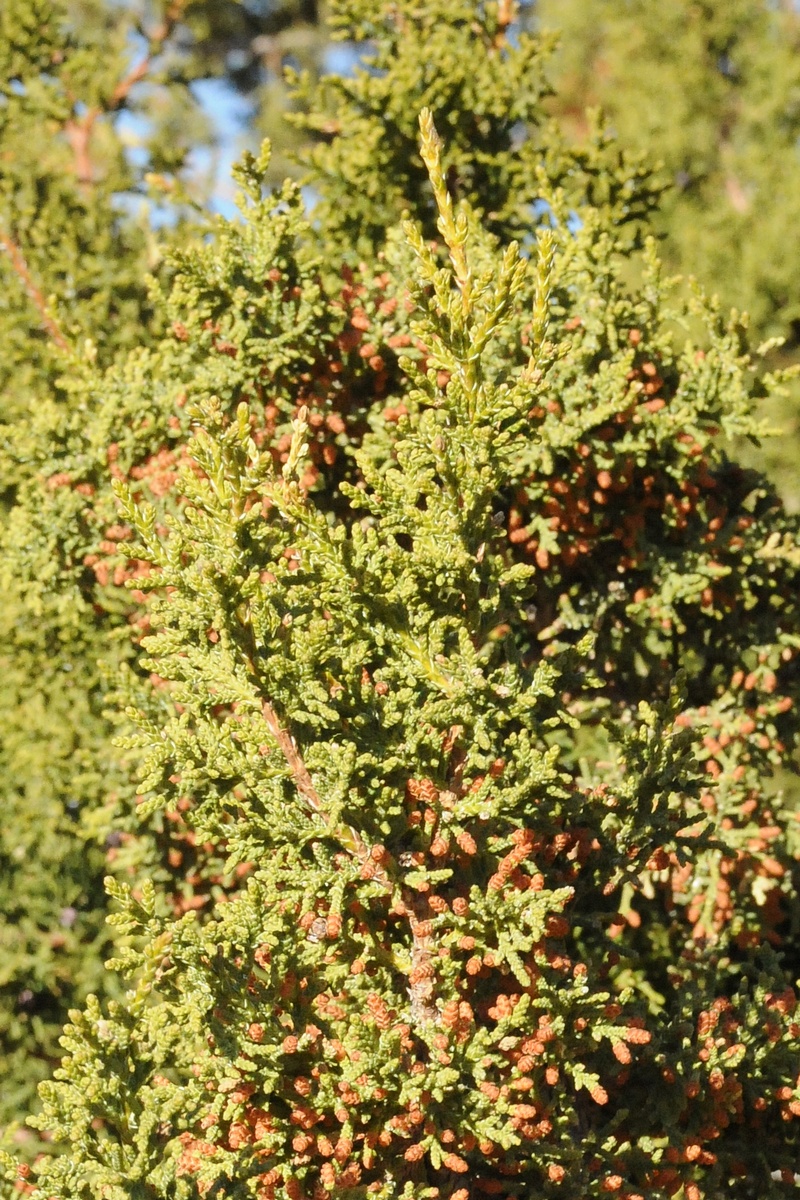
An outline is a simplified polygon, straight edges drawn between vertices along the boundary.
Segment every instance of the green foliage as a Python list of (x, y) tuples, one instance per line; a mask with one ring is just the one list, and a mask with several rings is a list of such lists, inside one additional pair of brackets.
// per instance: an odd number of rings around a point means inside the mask
[[(0, 659), (0, 773), (5, 817), (0, 842), (2, 866), (3, 962), (0, 991), (3, 1090), (0, 1121), (24, 1114), (33, 1102), (35, 1085), (58, 1055), (57, 1036), (66, 1009), (101, 984), (101, 958), (107, 939), (103, 926), (103, 854), (80, 829), (81, 811), (100, 803), (114, 773), (102, 754), (101, 691), (96, 660), (106, 647), (90, 605), (58, 590), (74, 538), (70, 525), (87, 500), (78, 495), (60, 523), (49, 525), (41, 499), (51, 494), (39, 485), (33, 523), (14, 518), (3, 530), (2, 615), (6, 635)], [(78, 149), (69, 143), (81, 97), (89, 106), (107, 83), (99, 77), (97, 55), (71, 38), (58, 6), (11, 2), (0, 12), (0, 142), (4, 167), (0, 187), (0, 271), (2, 275), (0, 386), (3, 419), (2, 490), (7, 500), (30, 484), (35, 462), (63, 419), (70, 373), (78, 371), (84, 352), (104, 363), (120, 347), (132, 347), (147, 337), (154, 320), (145, 287), (148, 239), (132, 222), (121, 223), (112, 210), (112, 197), (132, 183), (119, 146), (104, 140), (101, 171), (93, 181), (78, 178)], [(103, 66), (124, 75), (123, 45), (109, 46)]]
[[(178, 230), (146, 298), (139, 345), (112, 337), (39, 376), (35, 409), (8, 432), (18, 489), (2, 536), (14, 636), (4, 685), (18, 733), (8, 739), (19, 786), (16, 843), (55, 860), (47, 877), (22, 853), (5, 904), (50, 878), (51, 906), (65, 886), (84, 886), (86, 931), (53, 953), (86, 954), (75, 975), (76, 995), (95, 984), (99, 862), (71, 848), (106, 843), (116, 953), (95, 996), (70, 1014), (62, 1066), (42, 1089), (37, 1127), (58, 1153), (21, 1172), (7, 1156), (8, 1193), (52, 1197), (420, 1197), (477, 1200), (484, 1196), (779, 1197), (792, 1185), (797, 1156), (798, 823), (775, 783), (798, 749), (798, 531), (765, 479), (729, 460), (732, 443), (761, 436), (753, 401), (781, 397), (790, 382), (749, 352), (741, 322), (663, 276), (649, 225), (661, 188), (640, 161), (620, 151), (598, 122), (589, 149), (572, 152), (543, 120), (543, 46), (511, 30), (509, 5), (399, 2), (384, 10), (338, 0), (331, 15), (340, 34), (374, 38), (374, 69), (322, 89), (330, 142), (307, 160), (319, 202), (308, 217), (297, 184), (270, 191), (268, 153), (238, 167), (242, 220)], [(110, 746), (97, 659), (115, 687), (117, 746)], [(57, 856), (58, 838), (78, 787), (77, 841)], [(31, 935), (29, 954), (50, 996), (54, 970)], [(53, 815), (37, 829), (29, 813), (42, 796)], [(24, 671), (44, 678), (38, 697), (26, 694)], [(44, 755), (30, 733), (46, 728)]]
[[(106, 384), (102, 398), (87, 384), (121, 352), (155, 346), (164, 335), (163, 311), (151, 301), (147, 271), (163, 275), (165, 243), (180, 244), (189, 218), (206, 221), (196, 205), (206, 195), (189, 156), (213, 142), (213, 134), (188, 85), (196, 78), (222, 74), (249, 93), (263, 83), (257, 38), (268, 38), (273, 54), (315, 20), (314, 6), (285, 4), (251, 17), (237, 4), (108, 4), (93, 0), (49, 4), (12, 0), (0, 10), (0, 246), (0, 421), (0, 486), (4, 499), (0, 604), (6, 636), (0, 659), (0, 790), (6, 818), (0, 840), (3, 968), (0, 977), (0, 1125), (31, 1110), (36, 1085), (58, 1057), (57, 1038), (68, 1009), (93, 989), (103, 989), (102, 960), (107, 944), (103, 876), (113, 858), (127, 863), (124, 831), (109, 832), (110, 814), (132, 790), (109, 743), (112, 728), (103, 712), (106, 683), (97, 661), (111, 670), (131, 656), (130, 600), (114, 581), (120, 558), (109, 571), (93, 555), (102, 541), (113, 547), (121, 531), (109, 496), (112, 455), (140, 468), (171, 445), (173, 391), (144, 405), (138, 389), (146, 360), (136, 356)], [(155, 829), (147, 869), (164, 874), (168, 859), (168, 832)], [(250, 57), (232, 76), (225, 64), (245, 47)], [(151, 466), (157, 489), (167, 465), (159, 458)], [(154, 215), (167, 222), (158, 235), (150, 225)]]
[(297, 93), (311, 114), (294, 118), (298, 125), (328, 137), (302, 157), (310, 168), (310, 182), (320, 192), (319, 219), (341, 253), (354, 260), (380, 246), (386, 229), (408, 209), (425, 215), (426, 232), (435, 228), (435, 215), (427, 175), (416, 145), (416, 115), (425, 105), (440, 114), (447, 148), (444, 168), (450, 194), (468, 200), (490, 229), (505, 237), (528, 236), (532, 222), (531, 208), (539, 197), (538, 175), (543, 170), (552, 184), (561, 183), (572, 201), (596, 189), (595, 202), (607, 204), (610, 220), (632, 221), (647, 213), (659, 191), (634, 157), (619, 157), (600, 129), (582, 154), (566, 149), (554, 125), (546, 121), (542, 101), (551, 92), (544, 70), (552, 39), (537, 39), (517, 27), (511, 5), (486, 4), (476, 22), (474, 3), (435, 0), (422, 5), (333, 4), (330, 17), (334, 36), (360, 39), (373, 48), (350, 77), (325, 76), (309, 96), (308, 79), (296, 79)]
[(585, 108), (601, 104), (623, 145), (645, 149), (661, 158), (672, 185), (655, 226), (669, 232), (665, 247), (670, 263), (714, 286), (728, 302), (750, 313), (759, 336), (784, 335), (800, 316), (800, 301), (794, 281), (790, 243), (798, 223), (793, 216), (800, 164), (795, 148), (800, 127), (800, 78), (796, 54), (800, 25), (791, 5), (741, 0), (723, 6), (682, 2), (665, 9), (648, 0), (615, 4), (602, 0), (579, 4), (536, 0), (537, 24), (560, 31), (560, 51), (553, 65), (558, 82), (554, 105), (562, 119), (581, 122)]
[[(778, 336), (788, 339), (787, 353), (797, 357), (800, 299), (795, 269), (800, 171), (797, 142), (800, 131), (800, 77), (797, 52), (800, 41), (800, 17), (794, 5), (763, 0), (740, 0), (722, 5), (683, 0), (666, 8), (652, 0), (555, 0), (535, 0), (536, 27), (560, 33), (560, 49), (553, 61), (554, 94), (549, 107), (566, 136), (587, 135), (587, 107), (600, 105), (622, 146), (661, 159), (669, 186), (653, 229), (664, 236), (663, 253), (668, 267), (697, 277), (727, 305), (750, 313), (754, 339)], [(766, 451), (784, 495), (798, 508), (793, 446), (797, 433), (797, 389), (790, 402), (770, 411), (772, 422), (787, 432), (790, 440), (768, 446)]]

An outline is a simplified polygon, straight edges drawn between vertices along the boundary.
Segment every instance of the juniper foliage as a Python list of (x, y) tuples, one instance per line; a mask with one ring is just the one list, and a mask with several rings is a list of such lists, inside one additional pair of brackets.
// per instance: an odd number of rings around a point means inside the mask
[[(116, 354), (155, 345), (164, 336), (163, 311), (151, 303), (146, 274), (164, 272), (164, 243), (180, 244), (195, 205), (204, 196), (186, 155), (208, 144), (211, 133), (188, 86), (196, 76), (224, 73), (226, 54), (243, 39), (243, 16), (239, 5), (60, 3), (12, 0), (0, 7), (0, 477), (3, 502), (1, 611), (6, 635), (0, 657), (0, 792), (5, 818), (0, 838), (1, 875), (0, 990), (0, 1125), (30, 1110), (37, 1083), (58, 1059), (57, 1037), (69, 1007), (102, 986), (106, 855), (109, 827), (105, 807), (126, 781), (110, 748), (98, 659), (112, 665), (130, 656), (127, 597), (94, 594), (95, 577), (85, 559), (115, 523), (113, 516), (99, 528), (97, 491), (109, 493), (107, 446), (131, 438), (140, 462), (170, 443), (165, 418), (147, 433), (137, 423), (149, 419), (143, 408), (134, 415), (123, 380), (101, 413), (87, 397), (84, 375), (108, 366)], [(248, 33), (272, 36), (275, 47), (302, 14), (288, 4)], [(149, 224), (154, 209), (167, 221), (158, 235)], [(132, 128), (142, 131), (135, 156), (128, 153)]]
[[(114, 642), (142, 641), (118, 685), (121, 845), (107, 886), (117, 905), (114, 972), (129, 990), (72, 1013), (61, 1070), (42, 1090), (41, 1130), (72, 1153), (40, 1161), (22, 1186), (43, 1197), (307, 1196), (505, 1196), (768, 1197), (792, 1187), (797, 1153), (797, 822), (771, 778), (791, 761), (797, 742), (797, 530), (765, 480), (728, 460), (730, 439), (759, 436), (752, 400), (786, 385), (748, 353), (743, 329), (697, 291), (689, 301), (664, 278), (644, 221), (659, 189), (600, 132), (592, 161), (546, 158), (528, 195), (535, 206), (523, 248), (509, 239), (523, 207), (489, 208), (423, 111), (419, 168), (410, 150), (381, 233), (368, 186), (348, 199), (363, 260), (341, 261), (341, 203), (305, 216), (296, 185), (269, 193), (267, 155), (241, 164), (242, 222), (217, 222), (215, 237), (177, 252), (154, 300), (168, 335), (154, 345), (76, 370), (61, 444), (50, 443), (15, 515), (19, 524), (49, 496)], [(425, 60), (432, 11), (466, 37), (460, 9), (396, 4), (384, 25), (408, 65)], [(476, 74), (531, 48), (512, 44), (505, 4), (473, 6), (470, 51)], [(485, 163), (487, 196), (517, 177), (511, 138)], [(419, 73), (397, 72), (407, 111), (421, 105)], [(357, 163), (363, 143), (343, 135), (330, 154)], [(344, 0), (335, 12), (358, 28), (362, 7)], [(444, 104), (436, 120), (452, 133), (463, 119)], [(322, 163), (317, 188), (342, 186)], [(67, 572), (49, 594), (70, 595)]]
[[(3, 9), (6, 92), (2, 113), (5, 271), (2, 486), (10, 508), (2, 530), (2, 603), (8, 635), (2, 658), (0, 761), (7, 823), (3, 839), (5, 892), (0, 1020), (4, 1087), (0, 1123), (29, 1111), (35, 1085), (57, 1058), (57, 1036), (69, 1010), (88, 990), (112, 985), (102, 973), (105, 870), (142, 872), (167, 888), (176, 905), (206, 904), (225, 876), (217, 859), (187, 842), (184, 829), (157, 816), (144, 831), (134, 809), (135, 788), (110, 741), (113, 728), (104, 712), (108, 677), (133, 656), (145, 621), (123, 584), (146, 566), (130, 559), (110, 488), (114, 475), (134, 479), (149, 497), (167, 501), (186, 426), (186, 401), (215, 395), (234, 405), (245, 392), (262, 401), (263, 429), (281, 446), (298, 403), (320, 392), (337, 396), (311, 468), (336, 506), (336, 483), (350, 473), (352, 454), (396, 375), (397, 344), (369, 354), (364, 322), (391, 301), (378, 286), (342, 282), (338, 212), (345, 207), (322, 157), (307, 166), (330, 219), (302, 234), (304, 248), (295, 253), (300, 196), (292, 187), (280, 193), (288, 214), (245, 231), (222, 224), (217, 247), (179, 252), (191, 228), (206, 230), (181, 150), (204, 136), (184, 83), (242, 39), (225, 5), (211, 11), (194, 5), (145, 14), (146, 51), (129, 10), (113, 24), (104, 7), (40, 9), (19, 0)], [(526, 205), (508, 189), (524, 180), (518, 157), (533, 162), (514, 120), (524, 112), (535, 138), (542, 122), (531, 99), (542, 92), (544, 48), (529, 41), (509, 55), (499, 15), (487, 9), (477, 39), (464, 18), (445, 6), (409, 12), (403, 40), (387, 18), (378, 52), (389, 69), (398, 110), (416, 114), (430, 98), (430, 82), (415, 66), (433, 28), (454, 29), (488, 81), (501, 86), (505, 63), (524, 86), (520, 108), (501, 115), (506, 89), (483, 136), (478, 186), (510, 214), (505, 225), (522, 222)], [(351, 161), (363, 135), (379, 142), (384, 121), (379, 108), (361, 114), (357, 97), (339, 113), (350, 132), (328, 148), (356, 191), (346, 203), (359, 242), (375, 264), (402, 204), (412, 204), (433, 232), (431, 198), (410, 117), (380, 183), (357, 185)], [(593, 188), (613, 226), (632, 228), (656, 195), (646, 172), (601, 135), (590, 149), (573, 156), (552, 137), (548, 162), (574, 198)], [(450, 75), (456, 101), (475, 100), (461, 65), (439, 38), (438, 86)], [(126, 158), (121, 120), (130, 110), (152, 129), (143, 158)], [(340, 36), (367, 35), (360, 10), (341, 5), (333, 13)], [(398, 207), (385, 202), (381, 228), (369, 190), (397, 177)], [(467, 148), (475, 122), (453, 109), (451, 135)], [(166, 222), (154, 231), (134, 206), (149, 196)], [(379, 316), (386, 338), (405, 338), (399, 316), (388, 310)], [(303, 100), (324, 112), (332, 83), (315, 99), (307, 77)], [(46, 155), (39, 154), (43, 121), (53, 137)], [(346, 88), (375, 77), (364, 70)], [(472, 203), (487, 207), (471, 184)]]

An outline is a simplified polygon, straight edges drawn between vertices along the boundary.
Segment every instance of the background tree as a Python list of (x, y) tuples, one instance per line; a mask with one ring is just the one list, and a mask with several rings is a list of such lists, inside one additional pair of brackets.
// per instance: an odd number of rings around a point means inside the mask
[[(601, 105), (620, 144), (662, 160), (669, 188), (653, 228), (664, 236), (663, 252), (668, 268), (696, 276), (728, 304), (750, 313), (753, 338), (786, 337), (786, 354), (796, 358), (800, 325), (800, 294), (795, 267), (800, 252), (800, 157), (797, 150), (800, 131), (800, 14), (794, 4), (759, 0), (739, 0), (723, 5), (685, 0), (665, 7), (651, 0), (535, 0), (536, 27), (560, 32), (559, 51), (551, 65), (554, 93), (549, 106), (563, 130), (578, 136), (587, 129), (586, 108)], [(799, 504), (793, 448), (797, 433), (798, 394), (794, 390), (791, 405), (781, 405), (768, 415), (786, 431), (787, 439), (766, 448), (783, 492), (795, 509)]]

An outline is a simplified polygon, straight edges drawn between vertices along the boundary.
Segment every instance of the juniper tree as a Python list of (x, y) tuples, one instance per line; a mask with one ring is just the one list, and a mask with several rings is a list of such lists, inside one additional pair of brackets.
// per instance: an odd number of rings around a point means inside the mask
[[(197, 7), (148, 16), (151, 54), (128, 61), (129, 27), (103, 26), (104, 9), (83, 10), (80, 24), (20, 2), (3, 10), (8, 83), (4, 122), (7, 309), (4, 314), (4, 485), (13, 504), (2, 534), (3, 605), (8, 636), (3, 659), (4, 898), (3, 1122), (28, 1110), (34, 1083), (47, 1069), (66, 1010), (89, 989), (111, 984), (102, 974), (103, 869), (154, 876), (178, 906), (210, 904), (212, 894), (229, 884), (216, 850), (194, 845), (180, 822), (138, 821), (126, 766), (110, 744), (111, 727), (103, 712), (106, 675), (132, 660), (146, 620), (122, 585), (131, 574), (148, 569), (127, 554), (128, 529), (118, 518), (110, 488), (114, 476), (128, 477), (153, 498), (169, 499), (186, 426), (186, 399), (262, 397), (263, 435), (284, 446), (298, 403), (331, 393), (338, 398), (312, 445), (314, 486), (338, 509), (338, 481), (352, 472), (352, 453), (396, 386), (396, 357), (409, 335), (379, 282), (387, 231), (407, 203), (434, 233), (430, 190), (416, 149), (413, 119), (403, 117), (381, 177), (365, 160), (351, 129), (380, 146), (384, 123), (380, 103), (364, 110), (365, 71), (343, 86), (337, 112), (343, 132), (307, 165), (321, 205), (295, 257), (300, 201), (296, 188), (281, 193), (287, 216), (242, 230), (223, 225), (218, 246), (179, 254), (189, 223), (180, 169), (187, 133), (164, 142), (187, 103), (180, 81), (200, 68), (185, 59), (186, 22), (200, 35), (204, 17)], [(462, 155), (459, 187), (505, 236), (521, 227), (529, 200), (538, 196), (533, 153), (515, 123), (524, 119), (536, 145), (546, 149), (547, 171), (567, 186), (571, 204), (591, 196), (604, 222), (636, 239), (639, 219), (658, 196), (647, 171), (601, 136), (577, 156), (541, 127), (544, 47), (524, 38), (516, 50), (508, 39), (510, 12), (457, 10), (447, 5), (410, 8), (365, 29), (360, 7), (341, 3), (334, 11), (338, 33), (354, 38), (377, 32), (376, 52), (389, 72), (397, 113), (417, 113), (446, 83), (448, 132)], [(178, 222), (155, 232), (116, 205), (116, 197), (140, 195), (153, 168), (178, 176), (171, 191), (158, 184), (157, 200)], [(144, 163), (126, 161), (116, 117), (130, 103), (142, 117), (154, 109), (173, 115), (157, 123)], [(478, 65), (487, 89), (500, 89), (479, 143), (466, 108), (476, 97), (462, 64)], [(341, 241), (339, 172), (354, 184), (347, 204), (355, 240), (369, 251), (364, 271)], [(398, 200), (378, 215), (370, 194), (379, 185)], [(520, 85), (520, 96), (506, 115), (505, 68)], [(54, 137), (47, 157), (38, 154), (43, 112)], [(234, 35), (219, 7), (216, 46)], [(368, 323), (393, 343), (369, 350)], [(436, 49), (435, 70), (420, 74), (416, 64)], [(464, 48), (461, 58), (450, 53), (448, 29)], [(332, 84), (314, 102), (324, 114)], [(148, 291), (147, 268), (159, 279)]]
[[(578, 212), (539, 176), (550, 222), (526, 255), (485, 228), (466, 199), (454, 205), (429, 112), (422, 113), (422, 152), (438, 217), (434, 245), (414, 219), (389, 232), (376, 264), (346, 277), (360, 309), (343, 331), (341, 303), (315, 284), (314, 233), (289, 192), (263, 197), (264, 162), (245, 162), (239, 178), (251, 201), (249, 224), (188, 255), (174, 297), (177, 349), (208, 369), (178, 402), (191, 425), (168, 504), (150, 504), (143, 479), (119, 480), (122, 525), (135, 533), (123, 564), (140, 596), (150, 683), (131, 679), (124, 749), (143, 758), (139, 808), (187, 820), (197, 841), (223, 848), (244, 886), (205, 914), (179, 913), (157, 885), (108, 882), (119, 908), (117, 969), (130, 980), (124, 1000), (74, 1013), (58, 1078), (43, 1088), (43, 1128), (73, 1143), (72, 1155), (41, 1163), (30, 1185), (41, 1196), (450, 1196), (496, 1195), (781, 1196), (793, 1185), (797, 1142), (796, 823), (768, 782), (796, 742), (797, 533), (763, 480), (728, 461), (720, 435), (758, 434), (751, 415), (753, 387), (780, 388), (780, 378), (757, 376), (739, 330), (698, 294), (687, 307), (662, 280), (651, 241), (639, 258), (628, 234), (587, 202)], [(293, 303), (300, 354), (262, 318), (276, 297)], [(213, 262), (235, 270), (237, 308), (199, 286)], [(365, 375), (352, 391), (338, 352), (359, 348)], [(330, 337), (312, 363), (306, 335), (328, 312)], [(259, 307), (241, 282), (243, 261), (262, 283)], [(257, 356), (272, 353), (274, 366), (259, 378)], [(226, 365), (250, 366), (249, 386)]]
[[(553, 227), (526, 277), (477, 188), (454, 216), (431, 130), (425, 148), (433, 193), (414, 163), (409, 129), (409, 165), (397, 188), (429, 236), (449, 244), (452, 268), (413, 228), (377, 230), (368, 189), (351, 195), (367, 260), (338, 272), (338, 214), (309, 226), (295, 187), (262, 197), (265, 163), (247, 162), (239, 178), (253, 201), (246, 226), (218, 224), (217, 241), (174, 256), (168, 295), (155, 301), (169, 337), (101, 369), (76, 358), (58, 437), (42, 430), (35, 470), (11, 521), (10, 555), (53, 534), (63, 573), (35, 584), (45, 596), (97, 605), (111, 646), (153, 627), (147, 662), (120, 687), (143, 730), (124, 753), (150, 755), (137, 812), (152, 834), (114, 849), (117, 870), (132, 868), (135, 894), (111, 882), (132, 923), (118, 955), (134, 986), (123, 1006), (76, 1013), (65, 1078), (46, 1092), (48, 1130), (76, 1139), (78, 1154), (42, 1171), (43, 1194), (189, 1194), (217, 1176), (217, 1191), (311, 1191), (342, 1174), (341, 1187), (465, 1191), (466, 1162), (484, 1191), (645, 1194), (781, 1194), (772, 1171), (791, 1169), (797, 1092), (792, 1065), (796, 847), (791, 820), (767, 781), (795, 747), (796, 536), (764, 482), (728, 463), (717, 436), (757, 434), (750, 412), (754, 390), (781, 386), (776, 378), (754, 384), (740, 330), (698, 297), (689, 309), (668, 298), (652, 248), (639, 260), (635, 222), (656, 195), (646, 178), (599, 143), (594, 172), (547, 163), (529, 194)], [(159, 511), (116, 513), (106, 488), (115, 475)], [(513, 55), (487, 9), (470, 55)], [(515, 173), (510, 141), (492, 165), (492, 195)], [(427, 38), (427, 15), (407, 7), (404, 34)], [(409, 71), (396, 76), (410, 106), (427, 98)], [(323, 1072), (333, 1042), (362, 1056)], [(174, 579), (176, 589), (151, 606), (145, 596)], [(689, 320), (697, 342), (676, 340), (675, 325)]]

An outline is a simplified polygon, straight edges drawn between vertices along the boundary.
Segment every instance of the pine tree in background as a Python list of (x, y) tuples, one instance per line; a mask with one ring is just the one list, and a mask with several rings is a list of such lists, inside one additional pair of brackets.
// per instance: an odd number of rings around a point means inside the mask
[[(560, 32), (560, 49), (552, 64), (553, 96), (550, 108), (568, 137), (586, 130), (586, 107), (601, 105), (621, 146), (646, 151), (653, 160), (662, 159), (670, 187), (653, 228), (664, 235), (663, 253), (668, 267), (696, 276), (726, 304), (749, 312), (754, 339), (778, 336), (787, 338), (787, 353), (796, 358), (800, 325), (800, 295), (796, 266), (800, 253), (800, 56), (800, 15), (795, 4), (770, 0), (734, 0), (723, 5), (682, 0), (665, 6), (653, 0), (535, 0), (536, 27)], [(774, 442), (766, 451), (783, 491), (795, 509), (800, 505), (793, 452)], [(795, 389), (790, 407), (785, 404), (768, 415), (790, 435), (782, 446), (795, 446), (800, 399)]]
[[(758, 435), (752, 401), (784, 386), (748, 355), (742, 329), (696, 293), (688, 302), (665, 283), (644, 221), (659, 189), (599, 134), (590, 155), (569, 157), (554, 135), (533, 182), (519, 168), (530, 152), (504, 129), (471, 124), (462, 58), (429, 60), (432, 27), (467, 54), (471, 78), (501, 82), (527, 62), (536, 91), (540, 62), (526, 37), (509, 39), (510, 6), (403, 2), (381, 20), (376, 54), (391, 75), (407, 156), (360, 76), (339, 113), (342, 133), (315, 161), (321, 202), (310, 223), (294, 185), (269, 193), (266, 158), (244, 160), (245, 224), (216, 223), (215, 237), (175, 251), (153, 300), (165, 338), (102, 363), (76, 359), (62, 441), (41, 437), (38, 476), (19, 495), (9, 553), (21, 579), (23, 535), (35, 516), (94, 578), (86, 593), (109, 631), (129, 625), (145, 656), (121, 677), (119, 774), (139, 763), (136, 813), (121, 806), (116, 965), (130, 990), (73, 1014), (58, 1080), (44, 1086), (41, 1128), (73, 1149), (8, 1183), (43, 1197), (424, 1197), (465, 1200), (487, 1196), (780, 1197), (794, 1185), (798, 1145), (798, 824), (771, 779), (797, 751), (799, 532), (763, 479), (728, 460), (724, 440)], [(427, 116), (418, 159), (411, 115), (429, 101), (452, 142), (442, 150)], [(388, 204), (381, 230), (366, 145), (382, 158)], [(527, 203), (545, 226), (520, 248), (510, 241)], [(333, 16), (356, 32), (367, 18), (358, 0), (339, 0)], [(362, 260), (342, 263), (343, 207)], [(156, 861), (158, 823), (175, 833), (165, 865)], [(45, 590), (70, 604), (66, 580)]]
[(536, 0), (537, 24), (560, 31), (559, 51), (552, 64), (556, 92), (551, 106), (577, 133), (585, 124), (587, 107), (601, 104), (621, 142), (662, 159), (673, 190), (666, 196), (656, 225), (669, 231), (664, 250), (669, 264), (708, 281), (733, 305), (750, 312), (757, 336), (787, 335), (800, 319), (800, 300), (793, 269), (800, 173), (797, 141), (800, 130), (800, 17), (793, 5), (757, 0), (737, 0), (724, 6), (681, 1), (665, 9), (648, 0), (569, 2)]

